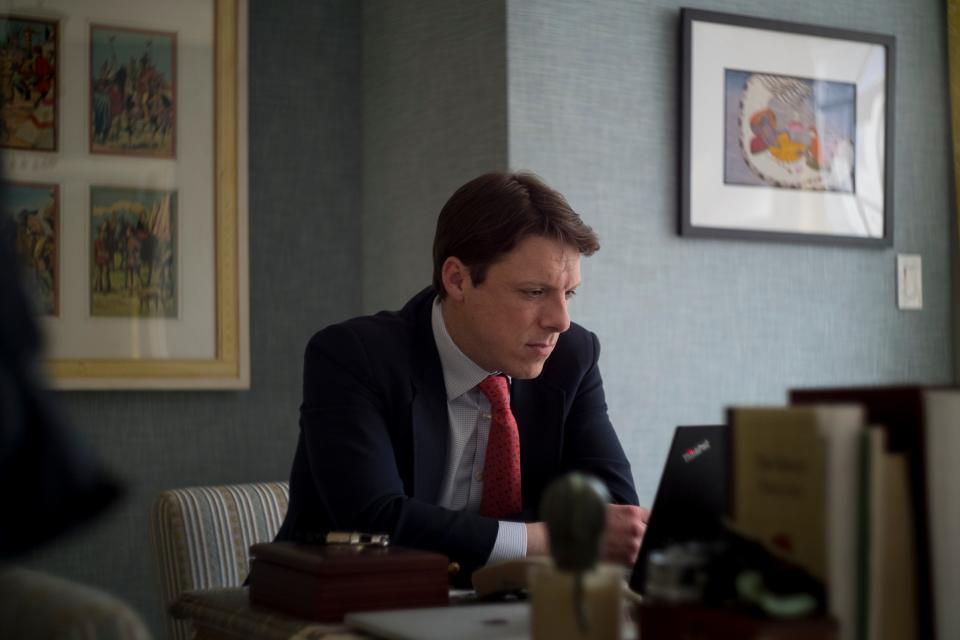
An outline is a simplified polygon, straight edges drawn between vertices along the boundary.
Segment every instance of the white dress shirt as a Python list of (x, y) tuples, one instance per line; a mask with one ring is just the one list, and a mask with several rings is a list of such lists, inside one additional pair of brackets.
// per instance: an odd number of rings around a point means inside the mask
[[(432, 308), (432, 328), (441, 363), (446, 391), (449, 422), (449, 436), (446, 463), (438, 501), (439, 506), (455, 510), (479, 511), (483, 486), (483, 470), (491, 420), (490, 406), (486, 396), (475, 386), (488, 376), (500, 372), (487, 372), (463, 354), (448, 334), (442, 315), (440, 301), (437, 297)], [(526, 526), (522, 523), (500, 521), (495, 543), (487, 563), (525, 556), (527, 547)]]

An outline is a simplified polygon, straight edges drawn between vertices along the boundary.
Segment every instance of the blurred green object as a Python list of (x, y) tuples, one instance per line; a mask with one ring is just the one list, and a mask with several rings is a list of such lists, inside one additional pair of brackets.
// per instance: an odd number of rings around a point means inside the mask
[(541, 503), (540, 514), (547, 525), (550, 541), (550, 551), (557, 568), (574, 574), (574, 604), (581, 633), (588, 633), (590, 624), (583, 592), (583, 574), (595, 568), (600, 554), (602, 539), (606, 524), (606, 509), (610, 499), (608, 491), (598, 479), (585, 474), (572, 472), (552, 482), (545, 491)]
[(784, 594), (777, 594), (768, 589), (765, 584), (763, 574), (758, 571), (743, 571), (736, 578), (737, 593), (741, 600), (757, 605), (766, 614), (772, 618), (799, 618), (811, 616), (815, 613), (818, 605), (816, 597), (812, 594), (803, 592)]
[(603, 533), (606, 525), (606, 510), (610, 497), (604, 485), (594, 477), (576, 472), (572, 472), (552, 482), (545, 492), (541, 502), (540, 514), (549, 529), (551, 554), (558, 569), (574, 572), (590, 570), (595, 566), (599, 558)]

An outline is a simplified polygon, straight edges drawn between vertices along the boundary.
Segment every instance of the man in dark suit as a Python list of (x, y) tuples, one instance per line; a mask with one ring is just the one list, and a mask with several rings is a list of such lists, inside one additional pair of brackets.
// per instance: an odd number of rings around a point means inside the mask
[(325, 328), (312, 338), (306, 350), (299, 441), (291, 475), (289, 510), (277, 540), (309, 540), (334, 529), (385, 532), (399, 545), (442, 552), (466, 574), (488, 562), (548, 552), (546, 528), (536, 517), (541, 495), (551, 480), (573, 469), (594, 475), (606, 485), (614, 503), (608, 506), (605, 556), (628, 565), (636, 559), (648, 513), (638, 506), (630, 466), (609, 420), (598, 365), (599, 343), (595, 335), (570, 321), (568, 305), (580, 283), (580, 258), (599, 249), (597, 237), (560, 195), (531, 174), (490, 173), (471, 181), (456, 191), (440, 212), (435, 239), (433, 285), (416, 295), (402, 310), (357, 318)]

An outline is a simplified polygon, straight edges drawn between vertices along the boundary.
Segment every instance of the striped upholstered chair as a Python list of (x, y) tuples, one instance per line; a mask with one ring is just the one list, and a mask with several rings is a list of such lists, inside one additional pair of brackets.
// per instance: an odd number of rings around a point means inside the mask
[[(168, 613), (184, 592), (206, 589), (239, 588), (247, 576), (249, 565), (249, 548), (252, 544), (272, 540), (279, 528), (286, 513), (288, 502), (288, 485), (284, 482), (247, 484), (188, 488), (163, 491), (154, 502), (151, 514), (151, 531), (158, 562), (163, 603)], [(171, 639), (186, 640), (190, 637), (189, 622), (168, 616)]]

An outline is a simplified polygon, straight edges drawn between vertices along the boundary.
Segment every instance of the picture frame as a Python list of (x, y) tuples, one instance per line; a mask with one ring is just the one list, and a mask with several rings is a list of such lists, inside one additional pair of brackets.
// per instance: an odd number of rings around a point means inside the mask
[(172, 158), (176, 157), (177, 33), (102, 24), (90, 24), (90, 87), (88, 92), (90, 97), (90, 153)]
[(58, 263), (60, 250), (60, 205), (59, 188), (57, 184), (29, 182), (19, 182), (2, 180), (0, 184), (0, 202), (3, 210), (0, 214), (12, 219), (13, 225), (15, 252), (19, 261), (27, 295), (33, 304), (33, 311), (37, 316), (59, 316), (60, 282)]
[[(955, 185), (960, 185), (960, 0), (948, 0), (946, 4), (946, 18), (948, 49), (948, 67), (953, 158), (953, 173)], [(960, 296), (954, 296), (953, 307), (953, 330), (954, 382), (960, 385)], [(954, 213), (951, 226), (951, 230), (955, 242), (960, 242), (960, 190), (955, 186), (953, 196)], [(960, 255), (954, 250), (951, 263), (955, 283), (960, 273)]]
[(47, 152), (58, 151), (59, 125), (59, 81), (60, 53), (58, 21), (45, 18), (12, 14), (0, 16), (0, 80), (0, 149), (14, 149)]
[(684, 8), (681, 12), (681, 128), (679, 233), (683, 236), (744, 239), (886, 247), (893, 243), (893, 162), (895, 37), (891, 36)]
[(150, 189), (93, 185), (90, 194), (89, 244), (91, 251), (90, 262), (93, 266), (90, 291), (89, 312), (91, 317), (177, 318), (181, 296), (177, 275), (179, 238), (177, 220), (178, 193), (176, 189)]
[[(46, 339), (47, 368), (54, 386), (65, 389), (246, 389), (250, 386), (247, 239), (247, 9), (246, 0), (173, 0), (158, 4), (143, 0), (120, 3), (97, 0), (28, 0), (17, 13), (58, 23), (61, 53), (59, 75), (60, 147), (55, 154), (6, 148), (1, 155), (4, 181), (57, 185), (60, 206), (59, 315), (39, 317)], [(111, 80), (122, 66), (128, 79), (122, 107), (110, 113), (112, 136), (100, 139), (121, 148), (96, 149), (91, 138), (97, 123), (96, 79)], [(136, 34), (137, 55), (117, 46), (116, 64), (93, 68), (96, 29)], [(161, 151), (143, 148), (163, 138), (150, 119), (149, 103), (159, 92), (166, 91), (175, 111), (167, 121), (169, 146)], [(169, 42), (169, 68), (160, 59), (160, 37)]]

